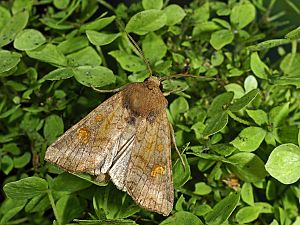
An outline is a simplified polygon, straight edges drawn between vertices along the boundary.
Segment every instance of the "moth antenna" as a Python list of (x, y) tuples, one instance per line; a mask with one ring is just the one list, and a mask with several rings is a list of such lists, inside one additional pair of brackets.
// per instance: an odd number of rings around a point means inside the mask
[(184, 74), (186, 73), (182, 74), (182, 73), (180, 74), (176, 74), (163, 77), (160, 77), (159, 80), (162, 81), (171, 79), (176, 78), (189, 77), (198, 78), (212, 80), (217, 80), (217, 78), (203, 76), (199, 76), (190, 74)]
[(173, 90), (168, 92), (164, 92), (163, 95), (166, 96), (167, 96), (173, 93), (180, 92), (178, 91), (182, 92), (188, 89), (188, 87), (184, 87), (186, 88), (177, 88)]
[(108, 90), (102, 89), (98, 89), (93, 86), (89, 86), (95, 91), (101, 93), (111, 93), (118, 92), (125, 88), (126, 85), (124, 85), (120, 87), (115, 89)]
[(151, 77), (152, 75), (152, 70), (149, 62), (146, 58), (143, 52), (139, 46), (134, 39), (130, 36), (128, 32), (124, 30), (126, 34), (130, 41), (134, 46), (139, 53), (142, 59), (146, 65), (148, 70), (150, 74)]
[(171, 138), (174, 145), (176, 151), (182, 163), (184, 170), (185, 172), (186, 170), (186, 164), (182, 157), (182, 156), (178, 148), (177, 147), (176, 141), (175, 138), (174, 130), (172, 125), (169, 121), (169, 125), (171, 133)]

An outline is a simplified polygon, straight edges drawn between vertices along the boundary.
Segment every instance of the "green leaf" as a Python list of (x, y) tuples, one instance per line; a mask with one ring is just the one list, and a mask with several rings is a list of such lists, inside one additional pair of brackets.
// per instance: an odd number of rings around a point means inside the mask
[(45, 193), (46, 194), (41, 194), (30, 199), (26, 205), (25, 210), (25, 212), (34, 213), (43, 212), (50, 208), (50, 203), (48, 195)]
[(285, 104), (272, 108), (269, 113), (269, 121), (272, 125), (272, 126), (276, 128), (277, 127), (285, 120), (288, 115), (289, 111), (289, 103), (285, 103)]
[(211, 57), (211, 62), (213, 66), (219, 66), (223, 63), (224, 59), (224, 55), (223, 55), (222, 51), (216, 51)]
[(80, 32), (83, 32), (87, 30), (96, 30), (98, 31), (102, 29), (114, 21), (116, 17), (114, 16), (109, 16), (111, 17), (107, 17), (101, 18), (101, 17), (97, 19), (92, 21), (92, 22), (84, 24), (80, 27)]
[(272, 151), (265, 166), (267, 171), (271, 174), (270, 175), (279, 181), (284, 184), (290, 184), (296, 182), (300, 177), (300, 148), (294, 144), (288, 143), (289, 144), (284, 144), (277, 147)]
[(194, 215), (201, 216), (203, 216), (207, 214), (212, 211), (212, 208), (207, 204), (200, 204), (196, 202), (196, 205), (194, 207), (193, 211), (192, 211)]
[(173, 166), (173, 184), (175, 188), (178, 188), (184, 185), (187, 181), (191, 179), (191, 175), (190, 166), (185, 155), (182, 155), (183, 160), (186, 167), (185, 169), (184, 167), (181, 160), (179, 159), (177, 159)]
[(254, 45), (252, 45), (246, 48), (250, 51), (260, 51), (265, 50), (282, 45), (289, 43), (290, 43), (290, 40), (282, 39), (273, 39), (275, 40), (270, 40), (264, 41), (258, 44)]
[(7, 198), (2, 202), (0, 210), (0, 225), (5, 225), (10, 224), (7, 222), (11, 219), (16, 215), (22, 210), (26, 203), (26, 201), (25, 200), (21, 200), (11, 199)]
[(297, 87), (295, 88), (300, 88), (300, 77), (284, 77), (282, 78), (278, 78), (274, 80), (274, 84), (281, 85), (285, 85), (283, 86), (290, 85), (294, 85)]
[(225, 46), (231, 43), (233, 43), (232, 42), (234, 38), (234, 33), (233, 35), (232, 31), (225, 29), (221, 29), (223, 30), (220, 30), (213, 32), (210, 39), (210, 43), (214, 49), (219, 50), (223, 48)]
[(233, 112), (236, 112), (242, 109), (247, 106), (247, 105), (253, 101), (259, 92), (259, 89), (254, 89), (246, 94), (242, 97), (238, 99), (232, 104), (230, 105), (228, 109)]
[(66, 9), (70, 2), (70, 0), (54, 0), (53, 3), (56, 8), (61, 9)]
[(22, 11), (20, 12), (15, 14), (2, 28), (0, 32), (0, 47), (2, 47), (8, 44), (13, 41), (16, 35), (22, 30), (26, 27), (28, 21), (29, 15), (30, 14), (26, 11)]
[(260, 214), (261, 210), (261, 207), (259, 206), (247, 206), (242, 208), (237, 212), (236, 216), (236, 220), (241, 224), (249, 223), (257, 219)]
[(230, 15), (230, 19), (231, 23), (236, 25), (238, 29), (242, 29), (245, 27), (255, 19), (256, 15), (256, 10), (254, 6), (249, 2), (248, 2), (244, 4), (238, 4), (233, 7)]
[(67, 192), (71, 193), (76, 192), (80, 190), (85, 189), (92, 185), (92, 183), (78, 177), (69, 173), (62, 173), (55, 177), (52, 183), (52, 189), (56, 191), (60, 191)]
[(0, 73), (2, 73), (8, 71), (16, 66), (20, 61), (21, 55), (15, 52), (13, 52), (5, 50), (0, 50)]
[(266, 177), (267, 173), (264, 167), (264, 162), (256, 155), (252, 153), (244, 152), (240, 152), (242, 153), (237, 153), (229, 157), (227, 160), (229, 160), (232, 164), (227, 165), (231, 171), (241, 179), (247, 182), (256, 182), (261, 181)]
[(244, 86), (246, 93), (247, 93), (257, 88), (258, 87), (258, 83), (255, 77), (251, 75), (247, 76), (247, 77), (244, 82)]
[(58, 80), (67, 79), (73, 77), (75, 74), (74, 70), (70, 68), (59, 68), (57, 69), (52, 71), (44, 76), (40, 81), (40, 82), (44, 82), (46, 80)]
[(90, 66), (82, 66), (78, 67), (74, 70), (75, 74), (75, 79), (80, 83), (88, 87), (101, 87), (106, 86), (110, 84), (115, 83), (116, 79), (115, 76), (111, 70), (105, 67), (99, 66), (92, 67)]
[(220, 26), (215, 23), (216, 22), (211, 21), (207, 21), (207, 22), (200, 23), (195, 25), (194, 29), (193, 27), (192, 36), (194, 38), (200, 38), (206, 34), (209, 33), (211, 33), (220, 29)]
[(27, 55), (32, 58), (51, 64), (52, 64), (55, 66), (65, 66), (67, 65), (67, 61), (65, 57), (58, 49), (55, 45), (51, 44), (46, 44), (42, 46), (33, 50), (26, 51)]
[(19, 32), (14, 41), (14, 47), (17, 49), (22, 51), (27, 50), (32, 50), (37, 48), (46, 42), (46, 38), (44, 37), (42, 33), (37, 30), (31, 29), (26, 29), (20, 32)]
[(211, 19), (222, 27), (227, 29), (230, 30), (231, 30), (231, 26), (229, 22), (223, 19), (217, 18), (215, 18)]
[(84, 220), (74, 219), (74, 221), (79, 223), (81, 225), (100, 225), (98, 224), (105, 225), (138, 225), (135, 221), (127, 219), (110, 219), (92, 220)]
[(86, 33), (86, 34), (88, 38), (91, 43), (97, 46), (101, 46), (109, 44), (119, 37), (120, 35), (121, 37), (121, 33), (107, 33), (99, 32), (91, 30), (87, 30)]
[(0, 160), (1, 170), (2, 170), (4, 174), (8, 175), (14, 167), (13, 161), (11, 157), (7, 155), (4, 155)]
[(259, 78), (263, 79), (267, 79), (268, 76), (267, 73), (269, 70), (269, 69), (266, 64), (262, 61), (261, 60), (257, 52), (251, 53), (250, 64), (251, 69), (255, 75)]
[[(118, 191), (114, 185), (110, 183), (108, 186), (104, 187), (99, 187), (97, 188), (97, 192), (95, 192), (93, 199), (93, 203), (94, 209), (98, 217), (100, 218), (104, 216), (108, 219), (118, 219), (130, 216), (139, 211), (140, 209), (137, 205), (133, 203), (132, 199), (127, 195), (119, 190)], [(102, 215), (104, 211), (105, 215)]]
[(173, 101), (170, 105), (170, 112), (171, 114), (173, 119), (178, 120), (181, 114), (189, 110), (189, 105), (187, 101), (184, 97), (179, 97)]
[(228, 115), (226, 112), (222, 112), (218, 114), (217, 114), (210, 118), (206, 121), (206, 126), (203, 132), (203, 135), (206, 136), (212, 135), (218, 132), (224, 128), (227, 125), (228, 121)]
[(16, 91), (23, 91), (27, 89), (27, 88), (24, 84), (11, 80), (8, 81), (4, 84), (7, 86), (9, 86)]
[(214, 206), (212, 211), (208, 213), (205, 217), (206, 224), (211, 225), (219, 225), (223, 223), (227, 220), (234, 210), (239, 202), (240, 196), (240, 194), (238, 193), (232, 193), (220, 201)]
[(196, 216), (189, 212), (182, 211), (178, 211), (180, 212), (177, 212), (160, 223), (160, 225), (192, 225), (190, 224), (197, 225), (203, 225), (202, 221)]
[(149, 32), (145, 37), (142, 43), (142, 49), (145, 56), (151, 63), (155, 62), (161, 59), (166, 55), (167, 49), (167, 48), (164, 42), (161, 37), (157, 35), (153, 32)]
[(15, 14), (22, 11), (27, 10), (29, 13), (32, 9), (33, 2), (31, 1), (33, 0), (15, 0), (13, 3), (12, 10), (13, 14)]
[(0, 6), (0, 30), (2, 30), (2, 29), (5, 25), (6, 24), (7, 24), (11, 17), (10, 11), (6, 8), (2, 6)]
[(220, 113), (223, 113), (228, 107), (232, 100), (234, 96), (234, 93), (232, 92), (226, 92), (224, 93), (223, 93), (214, 98), (213, 102), (212, 103), (207, 112), (208, 116), (213, 117), (217, 115), (220, 115)]
[(245, 151), (250, 152), (254, 151), (259, 148), (266, 135), (266, 131), (263, 129), (259, 127), (248, 127), (244, 129), (243, 129), (237, 137), (232, 141), (230, 143), (235, 147), (241, 151)]
[(17, 106), (14, 106), (8, 110), (0, 114), (0, 119), (7, 118), (8, 117), (17, 111), (18, 108), (20, 108), (20, 105), (15, 105)]
[(109, 55), (113, 56), (116, 59), (123, 69), (132, 72), (137, 72), (141, 71), (146, 70), (146, 66), (144, 62), (143, 62), (141, 58), (134, 55), (131, 55), (123, 51), (119, 50), (117, 50), (109, 52)]
[(164, 13), (165, 13), (167, 18), (166, 25), (168, 26), (172, 26), (179, 23), (183, 20), (186, 15), (185, 11), (179, 5), (171, 4), (164, 9)]
[(131, 32), (135, 33), (139, 35), (144, 35), (148, 33), (149, 32), (157, 30), (161, 28), (166, 25), (167, 20), (167, 16), (166, 15), (163, 11), (155, 9), (151, 9), (143, 11), (142, 11), (132, 16), (127, 24), (125, 29), (127, 32)]
[(210, 6), (209, 2), (205, 2), (204, 4), (199, 7), (195, 8), (193, 13), (192, 18), (195, 23), (196, 24), (203, 25), (208, 24), (203, 22), (209, 21), (207, 22), (210, 23), (212, 22), (208, 20), (210, 16)]
[(210, 146), (210, 150), (211, 149), (219, 154), (224, 156), (228, 156), (232, 154), (235, 150), (236, 152), (236, 148), (229, 144), (223, 143), (219, 143), (221, 144), (215, 144)]
[(199, 195), (205, 195), (209, 194), (212, 190), (212, 188), (210, 186), (203, 182), (198, 182), (200, 183), (196, 183), (195, 186), (195, 191), (192, 193)]
[(67, 39), (67, 40), (60, 42), (57, 46), (58, 51), (59, 51), (64, 54), (67, 54), (78, 51), (79, 50), (88, 46), (89, 46), (89, 43), (86, 37), (87, 36), (78, 36), (76, 37), (72, 37)]
[(252, 118), (254, 122), (258, 125), (267, 124), (268, 122), (268, 116), (266, 112), (260, 109), (256, 110), (246, 110), (246, 111), (250, 118)]
[(297, 143), (299, 147), (300, 145), (300, 128), (298, 131), (297, 142), (299, 143)]
[(64, 132), (64, 124), (62, 119), (58, 115), (52, 114), (46, 118), (44, 127), (43, 132), (45, 139), (49, 142), (47, 143), (52, 143), (56, 138)]
[(25, 152), (22, 156), (18, 157), (14, 157), (13, 159), (14, 167), (17, 168), (22, 168), (26, 166), (31, 160), (31, 156), (30, 152)]
[(280, 64), (280, 67), (283, 72), (288, 75), (288, 77), (284, 77), (278, 80), (284, 79), (288, 80), (289, 78), (292, 79), (299, 78), (300, 62), (300, 54), (298, 53), (288, 53), (283, 59)]
[(142, 3), (143, 7), (145, 10), (150, 9), (161, 9), (163, 5), (163, 0), (142, 0)]
[(286, 33), (285, 38), (287, 38), (291, 40), (296, 39), (298, 39), (300, 36), (300, 27), (297, 27), (297, 28), (291, 31), (287, 34)]
[(87, 65), (94, 66), (98, 66), (101, 64), (102, 60), (96, 51), (90, 46), (87, 47), (78, 51), (67, 56), (68, 62), (71, 66), (83, 66)]
[(243, 95), (244, 97), (245, 92), (243, 88), (238, 84), (235, 83), (231, 83), (229, 84), (225, 86), (224, 86), (227, 92), (233, 92), (234, 94), (234, 99), (241, 98)]
[(243, 201), (249, 205), (253, 206), (254, 204), (254, 200), (253, 189), (251, 183), (249, 183), (245, 182), (242, 187), (241, 190), (241, 197)]
[(0, 151), (5, 153), (5, 152), (9, 153), (13, 155), (19, 155), (21, 153), (20, 149), (17, 145), (16, 143), (7, 143), (9, 144), (4, 144)]
[(70, 195), (66, 195), (62, 197), (56, 202), (57, 216), (59, 217), (57, 218), (60, 224), (65, 224), (71, 221), (75, 218), (80, 216), (84, 209), (83, 210), (83, 206), (77, 197)]
[(48, 184), (47, 181), (41, 178), (37, 177), (27, 177), (29, 178), (25, 178), (18, 181), (8, 183), (4, 185), (3, 189), (8, 197), (14, 199), (21, 200), (25, 199), (29, 199), (46, 192), (48, 188)]

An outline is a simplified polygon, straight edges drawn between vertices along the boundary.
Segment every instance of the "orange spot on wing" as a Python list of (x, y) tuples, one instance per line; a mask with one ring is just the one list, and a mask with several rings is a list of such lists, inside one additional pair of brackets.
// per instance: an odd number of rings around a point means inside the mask
[(85, 144), (89, 143), (88, 142), (89, 137), (90, 135), (90, 131), (86, 128), (79, 128), (78, 131), (78, 137), (82, 143), (83, 142)]
[(103, 120), (103, 116), (99, 114), (100, 115), (96, 115), (95, 119), (98, 123), (99, 122)]
[(148, 142), (150, 143), (147, 143), (146, 147), (146, 151), (151, 151), (153, 146), (153, 142)]
[(151, 176), (154, 177), (156, 177), (158, 175), (164, 175), (165, 173), (165, 167), (164, 167), (160, 165), (155, 165), (152, 170), (151, 172)]
[(164, 149), (162, 144), (158, 144), (157, 147), (157, 151), (161, 152), (162, 150), (163, 152), (163, 148)]

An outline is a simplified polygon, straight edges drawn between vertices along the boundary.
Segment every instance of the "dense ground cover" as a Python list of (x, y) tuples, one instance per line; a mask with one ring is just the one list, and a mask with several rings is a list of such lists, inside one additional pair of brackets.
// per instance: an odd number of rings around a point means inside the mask
[[(299, 133), (300, 111), (300, 56), (298, 52), (300, 6), (297, 0), (275, 1), (254, 0), (250, 1), (171, 1), (153, 0), (114, 2), (99, 0), (52, 0), (31, 1), (31, 0), (0, 1), (0, 170), (2, 191), (0, 197), (0, 224), (53, 224), (68, 224), (73, 223), (92, 224), (246, 224), (299, 225), (300, 175), (300, 137)], [(175, 130), (176, 140), (188, 167), (184, 171), (177, 154), (173, 153), (173, 169), (175, 196), (174, 210), (168, 218), (142, 209), (135, 204), (126, 193), (120, 191), (111, 183), (105, 186), (96, 183), (88, 176), (76, 176), (62, 171), (44, 161), (45, 149), (65, 131), (112, 94), (98, 94), (90, 86), (105, 89), (112, 89), (131, 82), (142, 82), (150, 75), (144, 62), (125, 34), (124, 29), (132, 35), (149, 61), (153, 71), (159, 77), (186, 72), (215, 79), (183, 78), (163, 81), (163, 92), (174, 91), (169, 97), (168, 116)]]

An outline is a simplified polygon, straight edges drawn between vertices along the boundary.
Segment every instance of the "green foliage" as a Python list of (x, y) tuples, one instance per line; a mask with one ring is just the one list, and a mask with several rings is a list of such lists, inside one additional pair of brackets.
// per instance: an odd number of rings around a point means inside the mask
[[(298, 45), (300, 35), (299, 20), (300, 5), (297, 0), (275, 1), (245, 0), (215, 1), (186, 1), (185, 5), (180, 1), (146, 0), (136, 1), (126, 5), (123, 1), (85, 0), (47, 0), (43, 1), (21, 0), (0, 2), (0, 163), (1, 183), (0, 224), (168, 224), (206, 224), (210, 225), (229, 224), (266, 224), (299, 225), (300, 134), (299, 130), (300, 106), (300, 56)], [(168, 218), (142, 209), (124, 192), (117, 190), (113, 184), (98, 183), (86, 174), (72, 175), (44, 162), (45, 149), (66, 130), (111, 95), (95, 93), (92, 86), (110, 90), (131, 82), (142, 82), (150, 75), (146, 65), (138, 52), (129, 41), (124, 31), (130, 33), (137, 42), (150, 64), (154, 74), (160, 77), (186, 72), (185, 66), (189, 67), (189, 74), (200, 75), (210, 79), (190, 78), (162, 81), (163, 91), (173, 93), (167, 97), (170, 104), (167, 111), (169, 119), (174, 127), (177, 145), (183, 152), (184, 167), (176, 154), (172, 155), (175, 198), (173, 211)]]

